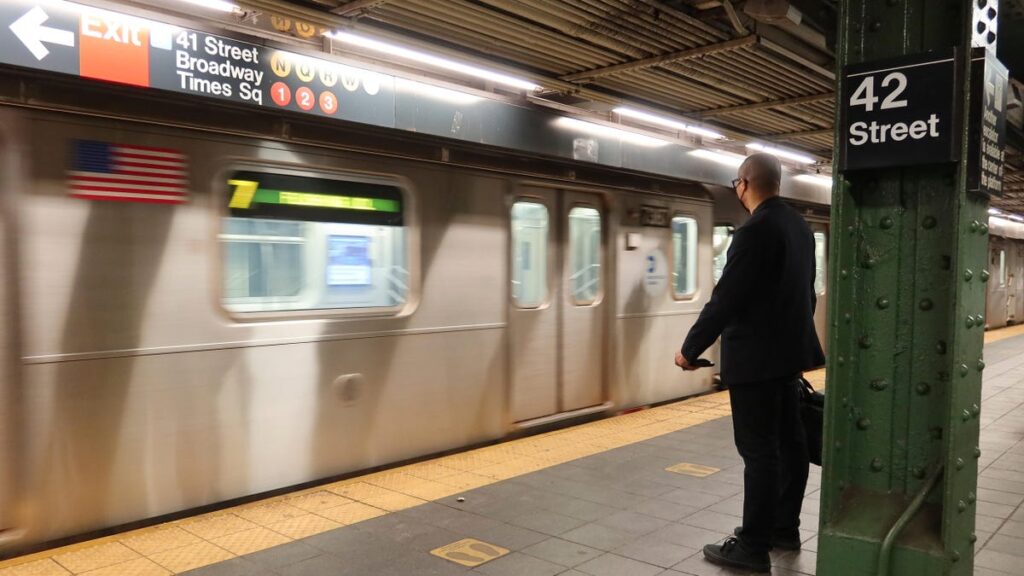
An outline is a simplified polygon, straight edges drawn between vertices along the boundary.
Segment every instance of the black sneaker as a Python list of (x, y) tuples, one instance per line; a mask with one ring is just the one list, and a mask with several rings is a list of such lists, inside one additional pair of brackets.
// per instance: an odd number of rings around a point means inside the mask
[[(775, 549), (789, 551), (800, 551), (802, 544), (799, 535), (786, 537), (777, 535), (772, 535), (770, 542), (771, 549)], [(734, 532), (735, 536), (740, 536), (743, 527), (735, 527)]]
[(703, 553), (706, 559), (713, 564), (730, 567), (757, 573), (770, 573), (771, 569), (770, 558), (768, 552), (757, 553), (746, 550), (736, 537), (729, 537), (720, 545), (714, 544), (704, 545)]

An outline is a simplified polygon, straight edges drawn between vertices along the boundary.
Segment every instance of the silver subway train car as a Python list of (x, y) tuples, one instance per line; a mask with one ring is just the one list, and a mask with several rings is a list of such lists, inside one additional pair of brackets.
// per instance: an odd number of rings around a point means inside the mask
[[(444, 150), (430, 140), (310, 126), (302, 139), (241, 135), (210, 113), (198, 127), (67, 112), (0, 106), (3, 250), (0, 258), (3, 371), (0, 435), (0, 522), (7, 547), (24, 547), (500, 438), (516, 430), (575, 416), (614, 411), (704, 392), (712, 387), (712, 371), (682, 373), (671, 363), (674, 352), (712, 290), (714, 207), (706, 186), (539, 159), (523, 162), (472, 150)], [(122, 186), (95, 175), (102, 162), (117, 162), (167, 179)]]

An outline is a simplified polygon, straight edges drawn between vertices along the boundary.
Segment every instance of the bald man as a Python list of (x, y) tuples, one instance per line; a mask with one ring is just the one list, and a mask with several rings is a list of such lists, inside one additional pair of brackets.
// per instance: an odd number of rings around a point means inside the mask
[(808, 474), (808, 454), (799, 411), (801, 372), (825, 364), (813, 321), (816, 300), (814, 291), (815, 261), (813, 234), (804, 219), (780, 198), (781, 166), (776, 156), (755, 153), (744, 161), (733, 184), (737, 197), (752, 217), (735, 232), (721, 279), (676, 356), (676, 364), (685, 370), (695, 370), (694, 362), (721, 335), (721, 378), (729, 388), (736, 447), (744, 462), (743, 525), (723, 543), (704, 546), (704, 557), (713, 563), (756, 572), (770, 572), (770, 548), (800, 550), (799, 516)]

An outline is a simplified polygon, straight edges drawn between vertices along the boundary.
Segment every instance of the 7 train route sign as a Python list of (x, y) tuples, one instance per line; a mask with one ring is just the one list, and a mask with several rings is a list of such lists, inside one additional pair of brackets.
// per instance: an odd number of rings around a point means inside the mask
[(956, 131), (954, 101), (956, 64), (953, 52), (938, 54), (928, 54), (848, 66), (845, 71), (840, 102), (842, 108), (840, 169), (848, 170), (945, 162), (956, 160)]
[(269, 47), (64, 0), (0, 0), (0, 63), (127, 85), (232, 101), (238, 103), (381, 125), (393, 125), (395, 120), (395, 98), (394, 77)]

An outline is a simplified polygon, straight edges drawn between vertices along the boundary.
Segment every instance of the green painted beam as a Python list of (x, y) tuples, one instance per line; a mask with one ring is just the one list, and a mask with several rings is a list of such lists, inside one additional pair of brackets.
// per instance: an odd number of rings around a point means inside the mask
[[(987, 198), (966, 192), (965, 161), (936, 165), (868, 170), (838, 174), (832, 201), (829, 361), (826, 415), (826, 437), (817, 574), (824, 576), (860, 576), (887, 574), (902, 576), (969, 575), (973, 570), (974, 529), (987, 246)], [(974, 0), (852, 0), (841, 2), (836, 65), (851, 64), (970, 45)], [(923, 504), (897, 536), (888, 564), (880, 564), (883, 541), (914, 498), (925, 490)], [(936, 487), (927, 492), (926, 480), (936, 473)], [(969, 94), (966, 89), (959, 93), (965, 108)]]

